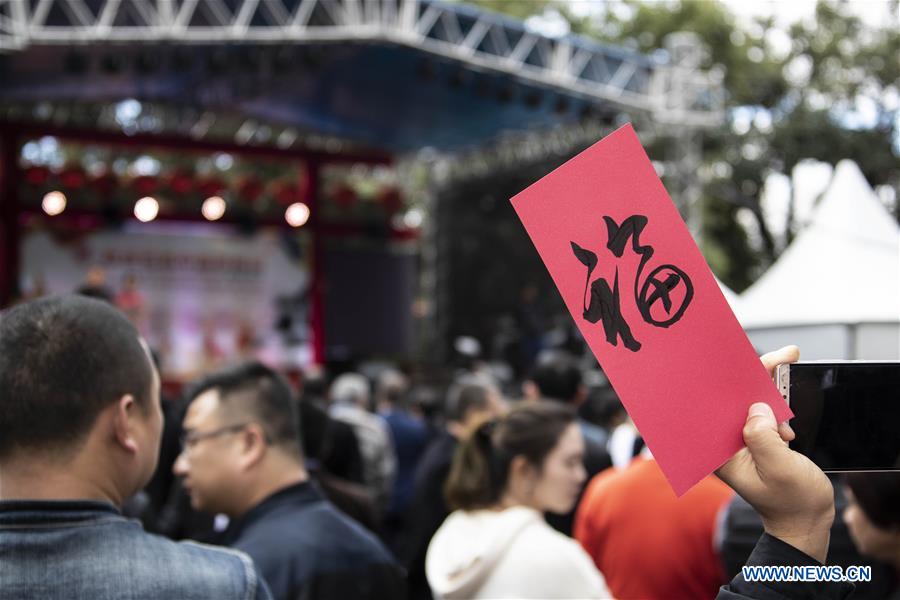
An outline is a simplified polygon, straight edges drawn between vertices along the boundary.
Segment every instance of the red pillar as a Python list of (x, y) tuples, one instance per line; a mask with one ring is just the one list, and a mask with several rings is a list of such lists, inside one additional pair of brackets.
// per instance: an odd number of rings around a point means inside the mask
[(0, 130), (0, 307), (5, 307), (18, 296), (19, 258), (19, 238), (18, 227), (19, 207), (17, 195), (19, 180), (17, 165), (18, 140), (16, 135), (9, 130)]
[(320, 162), (312, 160), (307, 162), (306, 202), (310, 209), (310, 218), (308, 224), (312, 238), (311, 243), (311, 290), (310, 325), (313, 342), (313, 360), (315, 364), (323, 364), (325, 360), (325, 343), (324, 270), (322, 266), (322, 238), (319, 223), (320, 205), (319, 201), (320, 189)]

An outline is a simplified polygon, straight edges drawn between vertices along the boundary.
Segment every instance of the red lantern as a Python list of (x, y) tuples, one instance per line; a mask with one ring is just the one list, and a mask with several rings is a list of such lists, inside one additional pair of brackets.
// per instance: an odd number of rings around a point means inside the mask
[(387, 186), (378, 191), (376, 199), (382, 206), (388, 214), (392, 215), (399, 211), (403, 205), (403, 200), (399, 189), (394, 186)]
[(71, 189), (79, 189), (86, 183), (86, 176), (83, 170), (79, 167), (68, 167), (59, 173), (59, 177), (60, 183), (65, 187)]
[(204, 198), (219, 195), (226, 187), (222, 181), (217, 179), (208, 179), (200, 182), (196, 185), (198, 190)]
[(185, 195), (190, 193), (194, 188), (195, 183), (192, 176), (185, 171), (179, 170), (171, 175), (168, 180), (168, 186), (172, 192), (178, 195)]
[(40, 186), (45, 184), (49, 177), (49, 169), (42, 166), (32, 166), (24, 170), (24, 179), (29, 185)]
[(118, 181), (115, 175), (108, 171), (106, 171), (92, 178), (89, 183), (90, 187), (99, 195), (105, 197), (110, 195), (115, 190), (118, 185)]
[(298, 200), (305, 203), (309, 197), (309, 193), (311, 184), (310, 179), (310, 173), (308, 169), (304, 169), (298, 178), (297, 182), (298, 196)]
[(250, 176), (241, 181), (238, 187), (238, 193), (240, 197), (248, 202), (253, 203), (261, 196), (264, 190), (264, 185), (260, 180), (252, 176)]
[(157, 177), (153, 176), (138, 176), (132, 182), (132, 186), (139, 196), (146, 196), (152, 194), (159, 187), (159, 181)]
[(276, 201), (283, 206), (288, 206), (296, 202), (301, 202), (303, 199), (300, 186), (292, 183), (282, 181), (284, 182), (277, 182), (272, 189), (272, 193)]
[(339, 206), (343, 208), (347, 208), (354, 204), (357, 200), (357, 195), (355, 190), (349, 185), (341, 183), (334, 188), (331, 195), (332, 200)]

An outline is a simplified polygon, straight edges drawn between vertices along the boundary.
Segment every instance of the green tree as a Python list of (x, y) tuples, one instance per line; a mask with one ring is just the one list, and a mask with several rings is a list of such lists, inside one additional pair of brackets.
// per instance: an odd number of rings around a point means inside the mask
[[(789, 176), (800, 161), (812, 158), (834, 164), (845, 157), (857, 161), (872, 186), (887, 184), (900, 189), (900, 159), (897, 152), (897, 107), (888, 99), (900, 86), (900, 35), (896, 26), (874, 29), (865, 27), (844, 2), (818, 2), (814, 23), (797, 23), (787, 32), (790, 45), (787, 53), (772, 47), (769, 39), (775, 24), (763, 18), (748, 26), (738, 24), (722, 3), (690, 0), (679, 2), (645, 3), (628, 0), (630, 16), (615, 16), (602, 30), (608, 41), (629, 44), (645, 52), (661, 47), (667, 34), (680, 30), (695, 32), (711, 49), (705, 67), (724, 66), (728, 109), (747, 108), (765, 117), (745, 131), (730, 129), (706, 132), (704, 162), (729, 165), (704, 185), (704, 252), (719, 276), (737, 291), (749, 285), (763, 268), (767, 267), (796, 233), (793, 218), (793, 187), (785, 234), (768, 230), (759, 202), (766, 177), (775, 171)], [(762, 243), (758, 253), (749, 251), (747, 237), (737, 223), (736, 212), (748, 208), (756, 218)], [(855, 126), (849, 117), (860, 101), (875, 108), (876, 122)]]
[[(887, 23), (881, 28), (866, 27), (844, 1), (822, 0), (817, 4), (814, 23), (797, 23), (780, 37), (787, 49), (772, 44), (776, 26), (770, 18), (747, 23), (739, 23), (724, 4), (707, 0), (640, 2), (636, 0), (605, 4), (594, 19), (574, 18), (565, 1), (514, 2), (482, 0), (477, 4), (521, 18), (555, 8), (572, 23), (574, 31), (647, 53), (664, 47), (666, 36), (677, 31), (695, 32), (708, 47), (704, 68), (720, 65), (725, 69), (724, 85), (727, 93), (728, 127), (705, 132), (703, 144), (704, 177), (703, 208), (703, 251), (717, 275), (735, 291), (745, 288), (774, 260), (796, 232), (790, 204), (787, 233), (768, 230), (759, 201), (767, 177), (774, 172), (789, 176), (801, 160), (812, 158), (834, 164), (845, 157), (856, 161), (872, 186), (888, 185), (900, 193), (900, 136), (896, 96), (900, 93), (900, 23)], [(752, 247), (746, 231), (738, 222), (738, 212), (749, 209), (759, 229), (760, 248)], [(734, 129), (737, 114), (758, 114), (747, 128)], [(874, 121), (859, 120), (860, 105), (875, 115)], [(656, 148), (677, 147), (677, 139), (657, 144)], [(898, 14), (898, 0), (890, 0), (891, 14)]]

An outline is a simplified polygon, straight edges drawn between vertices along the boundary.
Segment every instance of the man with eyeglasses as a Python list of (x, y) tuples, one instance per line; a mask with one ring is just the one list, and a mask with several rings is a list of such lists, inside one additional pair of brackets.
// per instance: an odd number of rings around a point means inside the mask
[(56, 600), (75, 598), (110, 600), (117, 598), (149, 598), (263, 600), (271, 597), (250, 558), (241, 552), (191, 543), (177, 543), (145, 532), (138, 521), (124, 518), (119, 509), (124, 501), (146, 485), (157, 465), (162, 427), (159, 378), (146, 346), (124, 314), (105, 302), (78, 296), (63, 296), (30, 301), (0, 314), (0, 598)]
[(305, 470), (296, 415), (297, 406), (291, 389), (281, 375), (256, 361), (212, 374), (196, 384), (188, 393), (190, 403), (183, 422), (182, 452), (174, 464), (174, 473), (182, 477), (194, 509), (227, 515), (230, 520), (223, 542), (250, 555), (259, 567), (276, 599), (317, 598), (401, 598), (406, 594), (403, 573), (376, 537), (333, 507)]

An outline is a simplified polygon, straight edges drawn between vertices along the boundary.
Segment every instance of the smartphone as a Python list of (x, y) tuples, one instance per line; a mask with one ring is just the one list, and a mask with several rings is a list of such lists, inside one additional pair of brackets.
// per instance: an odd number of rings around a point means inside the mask
[(789, 422), (796, 435), (789, 447), (808, 457), (825, 472), (874, 471), (900, 471), (900, 361), (869, 362), (857, 361), (816, 361), (780, 365), (776, 371), (776, 385), (796, 416)]

